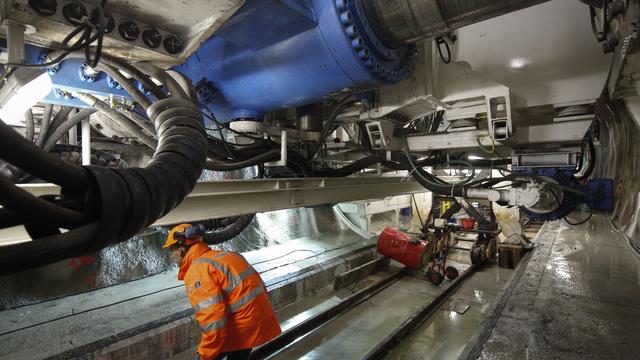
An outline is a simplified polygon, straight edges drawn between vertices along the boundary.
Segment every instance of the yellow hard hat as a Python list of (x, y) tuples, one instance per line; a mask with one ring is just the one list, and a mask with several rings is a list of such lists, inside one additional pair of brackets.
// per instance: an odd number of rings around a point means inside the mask
[[(168, 248), (174, 245), (184, 245), (188, 246), (202, 240), (202, 235), (203, 229), (199, 226), (194, 226), (190, 224), (184, 223), (176, 226), (171, 229), (169, 233), (166, 241), (162, 248)], [(186, 234), (188, 229), (197, 228), (198, 228), (191, 237), (190, 234)]]

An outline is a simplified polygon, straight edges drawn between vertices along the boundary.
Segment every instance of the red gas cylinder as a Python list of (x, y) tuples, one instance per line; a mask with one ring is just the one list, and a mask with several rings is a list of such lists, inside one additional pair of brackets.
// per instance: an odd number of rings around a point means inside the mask
[(408, 267), (412, 269), (420, 269), (421, 259), (425, 251), (426, 244), (424, 242), (416, 240), (410, 235), (395, 229), (387, 227), (381, 234), (377, 246), (377, 250), (380, 254), (400, 262)]

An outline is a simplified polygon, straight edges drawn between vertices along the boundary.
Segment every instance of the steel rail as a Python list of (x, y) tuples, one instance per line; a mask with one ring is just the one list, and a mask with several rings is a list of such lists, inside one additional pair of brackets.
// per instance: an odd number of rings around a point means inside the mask
[(412, 316), (406, 320), (382, 341), (378, 344), (362, 358), (367, 360), (372, 359), (382, 359), (414, 330), (421, 325), (434, 314), (451, 295), (456, 292), (465, 281), (470, 277), (477, 267), (472, 265), (457, 278), (448, 286), (440, 291), (436, 297), (431, 302), (420, 309)]
[(265, 359), (283, 349), (297, 340), (329, 322), (344, 313), (369, 299), (394, 283), (407, 273), (407, 269), (397, 271), (372, 285), (359, 291), (337, 304), (284, 331), (280, 336), (253, 351), (250, 357), (251, 360)]

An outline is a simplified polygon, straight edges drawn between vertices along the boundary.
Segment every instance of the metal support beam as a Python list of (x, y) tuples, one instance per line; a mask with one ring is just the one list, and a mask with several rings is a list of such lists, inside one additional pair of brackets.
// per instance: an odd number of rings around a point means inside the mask
[(189, 221), (240, 215), (244, 214), (326, 204), (332, 204), (350, 201), (382, 198), (403, 194), (425, 192), (424, 188), (415, 181), (404, 181), (404, 178), (394, 177), (392, 178), (333, 178), (299, 179), (245, 180), (199, 183), (185, 201), (170, 213), (157, 221), (156, 225), (172, 224)]
[(593, 121), (594, 120), (590, 120), (570, 121), (540, 125), (536, 125), (518, 128), (516, 132), (510, 141), (517, 145), (523, 145), (547, 143), (559, 144), (572, 143), (578, 143), (582, 141)]
[(410, 151), (416, 151), (449, 150), (455, 149), (478, 148), (478, 138), (489, 137), (489, 132), (482, 130), (471, 130), (467, 131), (452, 132), (443, 134), (416, 136), (408, 136), (407, 139)]
[(4, 20), (2, 24), (6, 27), (7, 39), (8, 61), (10, 63), (23, 63), (25, 59), (25, 31), (28, 29), (22, 24), (9, 20)]
[[(230, 180), (198, 183), (193, 191), (179, 206), (152, 225), (167, 225), (192, 221), (241, 215), (251, 213), (346, 202), (359, 200), (376, 199), (405, 194), (426, 192), (424, 188), (416, 182), (399, 177), (386, 177), (382, 178), (320, 178), (298, 179), (242, 180)], [(0, 245), (24, 241), (29, 238), (21, 226), (8, 229), (0, 230)], [(37, 196), (60, 193), (60, 188), (52, 184), (27, 184), (19, 186)]]

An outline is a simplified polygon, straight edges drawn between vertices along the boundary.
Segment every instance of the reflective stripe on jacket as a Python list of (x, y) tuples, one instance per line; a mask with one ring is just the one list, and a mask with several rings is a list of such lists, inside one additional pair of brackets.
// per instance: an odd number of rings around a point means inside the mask
[(233, 252), (222, 252), (211, 250), (205, 243), (197, 243), (189, 249), (180, 267), (179, 279), (184, 280), (190, 302), (194, 310), (196, 319), (203, 333), (198, 352), (204, 359), (213, 359), (221, 353), (251, 348), (263, 344), (280, 334), (281, 330), (270, 303), (266, 289), (259, 275), (241, 254)]

